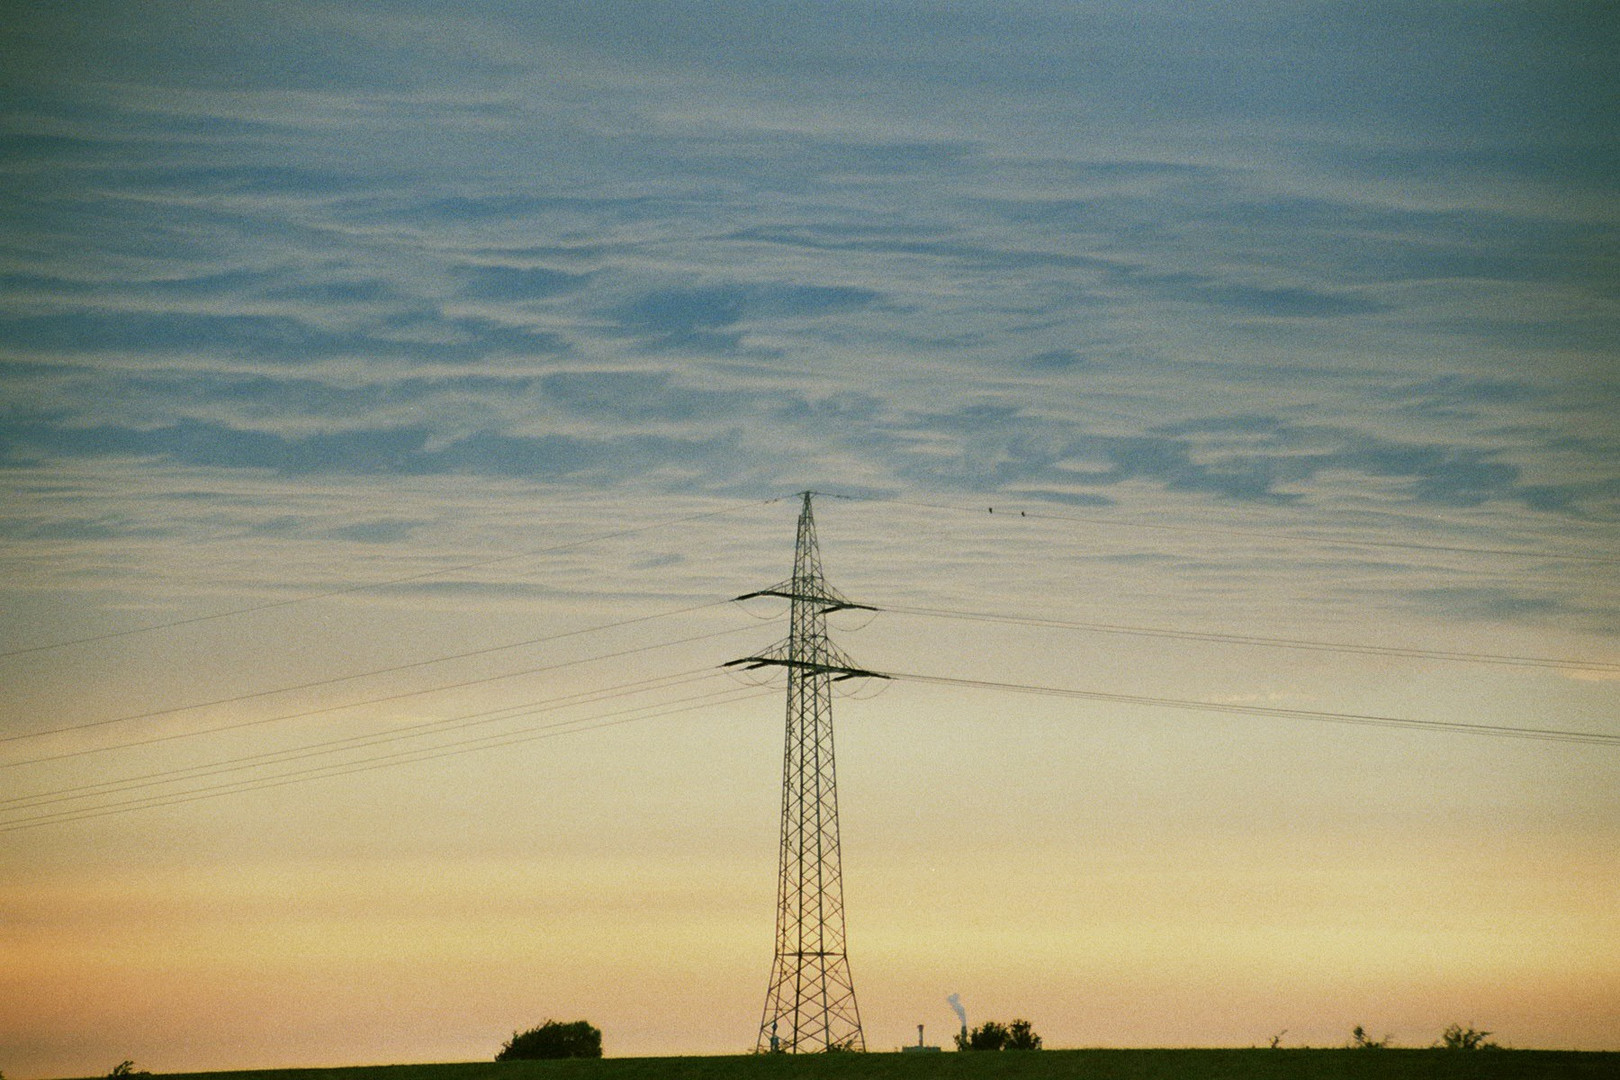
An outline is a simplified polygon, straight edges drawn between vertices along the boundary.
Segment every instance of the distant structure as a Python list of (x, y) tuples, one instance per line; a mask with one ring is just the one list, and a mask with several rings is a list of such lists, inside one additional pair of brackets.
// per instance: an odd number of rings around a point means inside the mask
[(855, 678), (885, 677), (857, 666), (828, 640), (825, 616), (843, 609), (876, 610), (849, 600), (824, 583), (812, 512), (812, 492), (802, 493), (792, 577), (781, 584), (736, 598), (781, 597), (790, 601), (789, 638), (762, 653), (732, 661), (729, 666), (786, 668), (788, 683), (775, 955), (756, 1047), (759, 1052), (798, 1053), (866, 1049), (847, 957), (831, 707), (832, 683)]
[(916, 1044), (903, 1046), (900, 1048), (902, 1053), (937, 1053), (942, 1052), (940, 1046), (926, 1044), (924, 1036), (924, 1024), (917, 1024), (918, 1040)]

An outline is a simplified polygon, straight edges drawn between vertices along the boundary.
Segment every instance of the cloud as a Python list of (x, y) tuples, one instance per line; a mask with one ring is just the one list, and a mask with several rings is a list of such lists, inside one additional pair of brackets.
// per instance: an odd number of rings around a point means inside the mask
[(463, 279), (462, 293), (477, 300), (518, 301), (544, 299), (576, 291), (588, 283), (588, 276), (542, 267), (520, 267), (493, 265), (460, 267), (457, 275)]
[[(1388, 27), (1359, 9), (1209, 11), (980, 4), (815, 12), (741, 1), (720, 6), (605, 4), (585, 12), (504, 4), (445, 17), (411, 5), (362, 16), (331, 6), (301, 23), (256, 7), (203, 20), (218, 36), (177, 55), (171, 16), (91, 44), (66, 18), (31, 11), (5, 127), (16, 183), (1, 205), (10, 238), (0, 300), (5, 459), (12, 472), (115, 461), (284, 477), (459, 476), (615, 486), (666, 476), (674, 486), (729, 493), (816, 482), (867, 490), (971, 491), (1122, 510), (1205, 507), (1328, 528), (1359, 513), (1390, 513), (1420, 536), (1422, 515), (1480, 514), (1551, 547), (1561, 527), (1615, 515), (1614, 321), (1600, 301), (1613, 285), (1597, 201), (1546, 197), (1566, 153), (1497, 122), (1525, 115), (1529, 71), (1563, 80), (1553, 44), (1580, 44), (1547, 20), (1447, 19), (1448, 33), (1413, 30), (1434, 52), (1372, 65), (1396, 70), (1385, 85), (1366, 72), (1365, 44)], [(1573, 147), (1598, 130), (1563, 87), (1549, 101)], [(109, 74), (92, 83), (48, 69), (75, 42)], [(1519, 74), (1478, 71), (1484, 43), (1525, 45)], [(1476, 75), (1499, 96), (1489, 123), (1457, 94)], [(301, 74), (269, 70), (264, 41), (307, 64)], [(129, 21), (111, 6), (91, 6), (87, 26)], [(1574, 196), (1603, 181), (1589, 169), (1568, 181)]]
[(538, 384), (547, 398), (569, 412), (583, 416), (629, 422), (660, 420), (680, 423), (721, 421), (749, 411), (749, 396), (742, 393), (695, 389), (679, 385), (669, 372), (611, 371), (563, 371), (544, 376)]
[(607, 309), (606, 314), (616, 319), (625, 332), (649, 338), (658, 347), (716, 348), (721, 352), (734, 350), (742, 335), (724, 332), (753, 320), (789, 320), (824, 317), (872, 308), (882, 300), (879, 292), (859, 287), (811, 285), (772, 282), (753, 284), (736, 283), (655, 289)]
[(408, 540), (423, 522), (392, 519), (377, 519), (332, 529), (329, 534), (336, 539), (371, 544), (392, 544)]
[(859, 225), (797, 225), (793, 226), (759, 226), (737, 232), (732, 238), (749, 243), (761, 243), (819, 251), (848, 252), (892, 257), (910, 262), (931, 261), (942, 267), (953, 268), (957, 265), (975, 269), (1123, 272), (1124, 268), (1114, 261), (1093, 256), (1046, 250), (1022, 237), (1016, 245), (967, 240), (954, 235), (949, 227), (942, 225), (937, 232), (916, 227), (888, 228)]
[(138, 527), (130, 520), (117, 517), (87, 518), (61, 518), (53, 520), (39, 520), (20, 515), (9, 515), (0, 519), (0, 534), (17, 541), (69, 542), (84, 541), (117, 541), (139, 536), (161, 535), (157, 531)]
[(1471, 506), (1513, 494), (1521, 471), (1513, 465), (1489, 460), (1486, 455), (1431, 445), (1386, 443), (1355, 450), (1343, 455), (1342, 461), (1372, 476), (1393, 477), (1409, 480), (1411, 493), (1419, 500), (1453, 506)]
[(1325, 292), (1297, 286), (1269, 287), (1228, 281), (1224, 282), (1202, 275), (1188, 274), (1139, 274), (1127, 272), (1123, 277), (1128, 283), (1142, 287), (1155, 297), (1225, 306), (1241, 312), (1278, 318), (1326, 318), (1374, 314), (1390, 310), (1390, 305), (1363, 297)]
[(455, 441), (442, 450), (423, 457), (422, 467), (451, 471), (550, 480), (566, 478), (581, 481), (615, 482), (628, 477), (664, 473), (677, 484), (685, 470), (711, 463), (737, 444), (736, 434), (723, 430), (705, 438), (642, 434), (593, 439), (555, 435), (517, 436), (482, 433)]
[(568, 352), (567, 340), (552, 332), (473, 315), (448, 316), (430, 309), (398, 308), (371, 317), (345, 309), (347, 305), (377, 297), (379, 290), (371, 285), (312, 284), (281, 293), (304, 304), (332, 304), (338, 317), (358, 318), (361, 325), (348, 328), (326, 326), (294, 314), (218, 314), (192, 311), (84, 310), (57, 314), (0, 318), (0, 339), (12, 356), (59, 357), (200, 357), (223, 367), (255, 362), (308, 366), (335, 359), (373, 363), (402, 360), (417, 363), (467, 364), (502, 355), (554, 355)]
[(1537, 596), (1503, 587), (1459, 587), (1416, 588), (1409, 594), (1412, 602), (1449, 617), (1472, 620), (1509, 621), (1528, 616), (1540, 618), (1574, 613), (1579, 608), (1545, 596)]
[(1034, 354), (1025, 358), (1022, 365), (1035, 370), (1054, 371), (1068, 370), (1086, 365), (1091, 362), (1074, 349), (1054, 349)]
[(129, 312), (81, 312), (70, 314), (11, 318), (0, 322), (0, 333), (12, 349), (37, 353), (110, 352), (163, 352), (211, 350), (250, 355), (303, 356), (318, 342), (330, 349), (335, 343), (329, 336), (292, 318), (277, 316), (227, 315)]
[(592, 438), (560, 435), (523, 436), (481, 431), (437, 445), (431, 430), (422, 426), (338, 429), (296, 436), (193, 420), (143, 430), (110, 424), (75, 428), (36, 420), (8, 424), (5, 461), (14, 466), (40, 460), (40, 456), (149, 458), (208, 468), (266, 470), (284, 475), (332, 474), (409, 476), (441, 473), (530, 478), (539, 481), (593, 478), (611, 481), (708, 460), (735, 443), (735, 436), (723, 431), (706, 438), (636, 434)]
[(1380, 393), (1391, 399), (1405, 403), (1415, 412), (1434, 417), (1470, 417), (1479, 415), (1481, 409), (1503, 406), (1514, 406), (1546, 400), (1547, 395), (1530, 381), (1524, 379), (1484, 378), (1447, 374), (1435, 378), (1388, 388)]

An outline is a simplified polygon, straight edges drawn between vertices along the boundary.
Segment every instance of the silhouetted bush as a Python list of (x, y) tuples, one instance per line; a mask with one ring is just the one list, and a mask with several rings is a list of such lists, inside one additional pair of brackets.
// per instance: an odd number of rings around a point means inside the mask
[(1027, 1020), (1015, 1019), (1008, 1027), (1005, 1048), (1009, 1050), (1038, 1050), (1042, 1048), (1042, 1041), (1040, 1036), (1033, 1031), (1032, 1026)]
[(107, 1075), (107, 1080), (127, 1080), (127, 1078), (146, 1077), (151, 1076), (150, 1071), (138, 1069), (134, 1061), (126, 1060), (114, 1067)]
[(989, 1021), (967, 1032), (960, 1032), (955, 1036), (956, 1047), (960, 1051), (1039, 1050), (1042, 1045), (1041, 1037), (1033, 1031), (1032, 1026), (1027, 1020), (1017, 1019), (1007, 1026), (995, 1021)]
[(955, 1037), (956, 1048), (960, 1051), (999, 1051), (1005, 1046), (1007, 1035), (1006, 1027), (995, 1021), (988, 1021), (970, 1031), (965, 1030), (958, 1033)]
[(1471, 1025), (1465, 1028), (1460, 1025), (1453, 1023), (1446, 1028), (1442, 1034), (1439, 1047), (1449, 1050), (1491, 1050), (1500, 1049), (1498, 1044), (1487, 1041), (1491, 1032), (1475, 1030)]
[(602, 1056), (601, 1031), (584, 1020), (564, 1023), (548, 1019), (540, 1026), (521, 1033), (515, 1032), (496, 1056), (495, 1061), (576, 1058), (598, 1058)]
[(1392, 1036), (1387, 1034), (1381, 1039), (1374, 1039), (1368, 1036), (1361, 1025), (1357, 1025), (1352, 1032), (1352, 1044), (1353, 1048), (1374, 1050), (1388, 1048), (1392, 1042)]

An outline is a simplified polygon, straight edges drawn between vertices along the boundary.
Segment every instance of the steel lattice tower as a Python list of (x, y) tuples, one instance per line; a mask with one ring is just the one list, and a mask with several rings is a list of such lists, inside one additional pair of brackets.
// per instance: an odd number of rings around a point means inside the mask
[(760, 654), (730, 662), (752, 669), (775, 665), (786, 669), (788, 681), (775, 955), (756, 1047), (757, 1051), (810, 1052), (837, 1049), (866, 1049), (847, 958), (831, 703), (833, 683), (851, 678), (884, 676), (857, 667), (827, 639), (826, 615), (844, 609), (876, 610), (850, 601), (824, 583), (811, 506), (812, 492), (804, 492), (798, 521), (793, 576), (784, 583), (736, 599), (775, 595), (790, 601), (790, 632), (787, 640)]

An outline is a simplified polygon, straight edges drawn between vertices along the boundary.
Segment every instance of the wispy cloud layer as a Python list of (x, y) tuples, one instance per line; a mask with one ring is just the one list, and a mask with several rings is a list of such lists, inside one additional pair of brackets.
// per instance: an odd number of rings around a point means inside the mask
[[(1615, 83), (1594, 43), (1611, 18), (1593, 10), (1479, 5), (1249, 5), (1197, 14), (1172, 5), (846, 5), (826, 13), (742, 0), (717, 4), (479, 5), (453, 15), (414, 6), (174, 4), (132, 21), (117, 3), (26, 12), (9, 38), (0, 291), (0, 465), (12, 479), (6, 533), (23, 546), (69, 535), (89, 544), (183, 529), (160, 492), (93, 478), (191, 471), (198, 491), (255, 483), (462, 482), (650, 494), (771, 496), (809, 485), (867, 493), (953, 496), (1429, 544), (1564, 550), (1609, 542), (1620, 504), (1611, 120)], [(1579, 610), (1586, 626), (1614, 626), (1619, 599), (1574, 565), (1506, 588), (1491, 576), (1424, 589), (1391, 570), (1381, 584), (1386, 603), (1513, 623)], [(410, 553), (422, 509), (333, 526), (324, 538)], [(221, 498), (210, 519), (262, 530), (237, 501)]]

